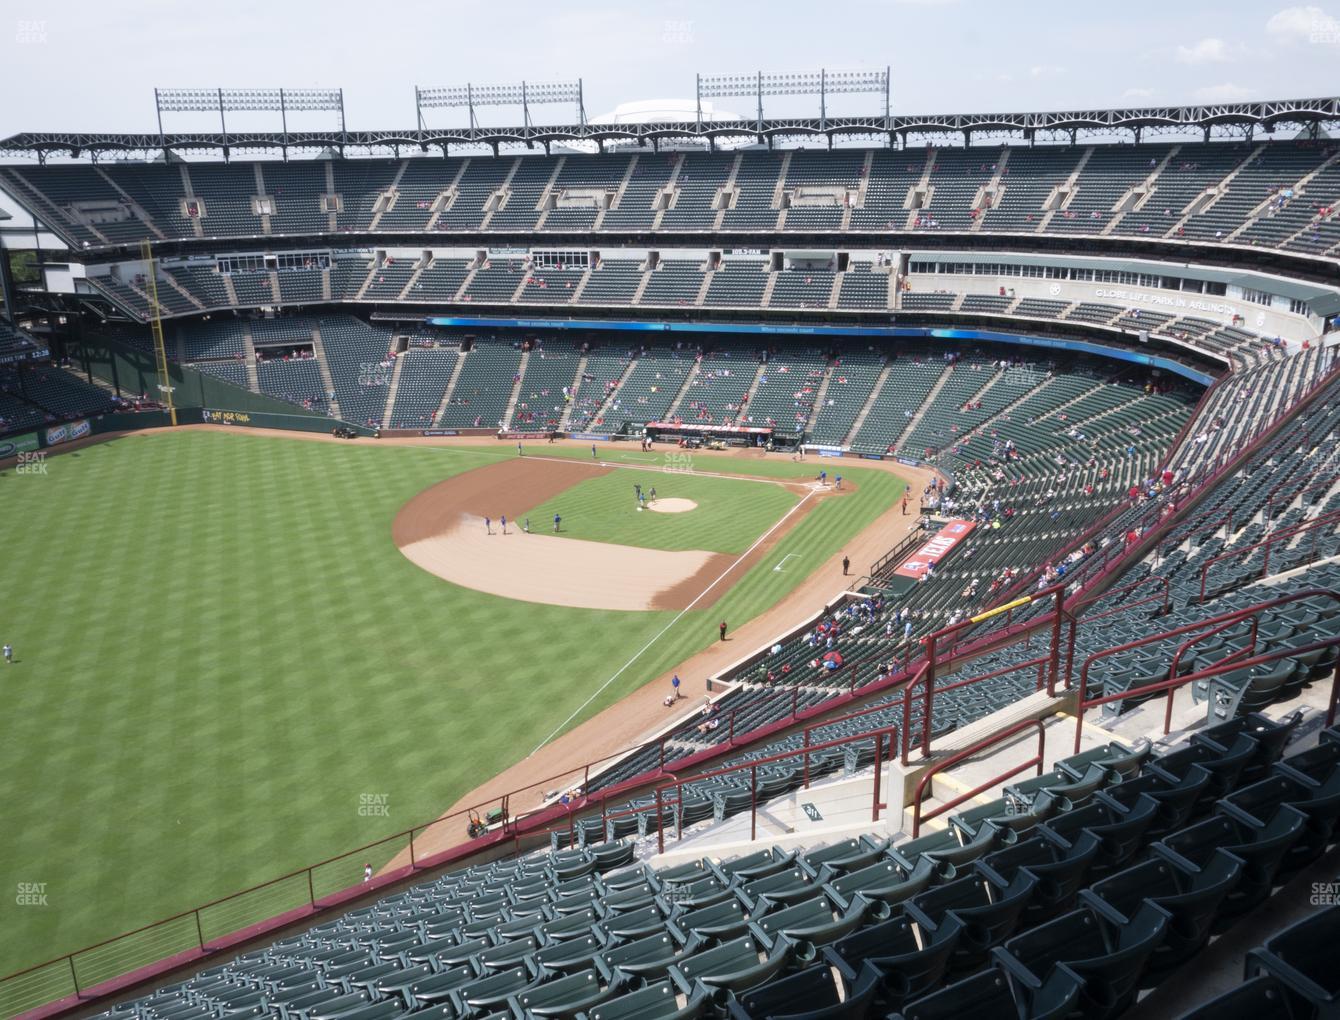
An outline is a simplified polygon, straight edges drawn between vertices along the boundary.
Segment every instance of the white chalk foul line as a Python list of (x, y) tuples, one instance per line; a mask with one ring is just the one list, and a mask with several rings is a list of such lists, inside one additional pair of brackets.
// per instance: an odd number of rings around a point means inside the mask
[(781, 526), (816, 493), (812, 491), (807, 493), (770, 528), (764, 533), (719, 576), (709, 584), (659, 632), (655, 635), (609, 678), (603, 683), (575, 710), (532, 750), (527, 757), (534, 755), (557, 735), (607, 688), (625, 672), (687, 613), (727, 576), (762, 543)]

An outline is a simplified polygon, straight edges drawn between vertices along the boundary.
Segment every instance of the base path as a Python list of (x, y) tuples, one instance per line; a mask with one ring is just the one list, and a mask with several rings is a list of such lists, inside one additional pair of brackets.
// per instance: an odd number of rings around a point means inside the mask
[[(707, 608), (721, 596), (818, 503), (814, 498), (805, 499), (742, 556), (697, 550), (671, 551), (554, 536), (552, 519), (530, 521), (530, 534), (523, 531), (523, 520), (509, 515), (507, 535), (502, 534), (501, 515), (512, 509), (541, 505), (584, 480), (606, 474), (617, 468), (571, 460), (528, 457), (497, 462), (455, 475), (418, 494), (403, 507), (393, 522), (392, 538), (403, 555), (423, 569), (459, 586), (517, 600), (589, 609), (638, 611)], [(651, 507), (675, 513), (697, 507), (694, 501), (666, 498)], [(758, 484), (786, 484), (760, 479)]]

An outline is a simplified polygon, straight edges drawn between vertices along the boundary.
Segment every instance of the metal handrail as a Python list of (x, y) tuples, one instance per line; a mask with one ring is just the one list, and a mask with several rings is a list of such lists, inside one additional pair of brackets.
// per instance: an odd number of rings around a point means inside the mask
[[(1044, 684), (1045, 672), (1043, 668), (1051, 662), (1050, 653), (1029, 660), (1000, 667), (990, 672), (955, 682), (935, 689), (933, 694), (942, 694), (949, 691), (973, 685), (1005, 674), (1019, 672), (1035, 667), (1040, 671), (1036, 690), (1041, 690)], [(902, 703), (903, 719), (902, 765), (909, 765), (910, 746), (907, 735), (912, 727), (910, 718), (913, 701), (913, 689), (917, 683), (925, 679), (929, 674), (921, 673), (905, 686)], [(923, 747), (923, 757), (929, 757), (929, 753)]]
[[(1260, 654), (1246, 660), (1221, 662), (1199, 671), (1120, 692), (1081, 702), (1077, 707), (1075, 750), (1079, 752), (1084, 711), (1088, 708), (1131, 697), (1168, 691), (1170, 702), (1173, 691), (1197, 680), (1210, 679), (1222, 674), (1328, 648), (1340, 648), (1340, 634), (1303, 645)], [(1336, 656), (1325, 726), (1334, 726), (1337, 702), (1340, 697), (1340, 656)], [(1165, 721), (1165, 735), (1169, 731)]]
[[(549, 805), (513, 817), (509, 812), (510, 799), (514, 794), (541, 787), (548, 782), (572, 776), (574, 769), (509, 792), (501, 797), (414, 826), (401, 832), (390, 835), (375, 843), (339, 854), (305, 868), (254, 886), (242, 891), (129, 932), (74, 951), (0, 978), (0, 989), (16, 978), (64, 963), (68, 964), (71, 974), (71, 982), (77, 997), (83, 998), (75, 966), (76, 957), (91, 951), (162, 925), (188, 917), (194, 913), (198, 928), (200, 924), (199, 911), (222, 904), (305, 874), (313, 891), (308, 909), (316, 909), (323, 904), (335, 900), (338, 896), (360, 891), (360, 886), (317, 900), (312, 883), (312, 873), (318, 869), (338, 862), (372, 847), (408, 838), (411, 861), (408, 872), (441, 865), (447, 858), (460, 859), (491, 838), (485, 836), (423, 860), (416, 858), (414, 843), (415, 833), (447, 823), (453, 819), (467, 817), (470, 811), (479, 811), (500, 803), (504, 813), (504, 824), (494, 836), (507, 839), (510, 828), (516, 836), (521, 821), (543, 815), (553, 810), (555, 806)], [(1298, 410), (1312, 400), (1335, 378), (1340, 375), (1340, 365), (1335, 365), (1330, 371), (1323, 373), (1310, 389), (1293, 402), (1288, 414), (1258, 430), (1249, 437), (1238, 437), (1227, 457), (1222, 453), (1217, 456), (1214, 468), (1205, 473), (1203, 479), (1195, 488), (1188, 490), (1187, 495), (1194, 496), (1203, 493), (1227, 471), (1235, 468), (1272, 437), (1285, 422), (1295, 418)], [(626, 748), (577, 768), (584, 770), (583, 790), (588, 789), (592, 767), (606, 761), (614, 761), (659, 744), (661, 754), (660, 773), (664, 770), (664, 745), (667, 737), (663, 737), (632, 748)], [(1072, 544), (1072, 548), (1088, 539), (1126, 507), (1118, 505)], [(629, 788), (646, 784), (648, 772), (636, 777), (609, 789)], [(375, 889), (402, 877), (398, 874), (376, 879), (365, 888)], [(1088, 590), (1105, 576), (1107, 570), (1106, 563), (1104, 572), (1087, 582), (1080, 591)], [(885, 689), (900, 678), (900, 674), (873, 688), (869, 693)], [(1205, 470), (1202, 466), (1180, 484), (1181, 485), (1201, 478)], [(1177, 452), (1180, 442), (1174, 442), (1164, 463), (1165, 468)], [(1329, 718), (1334, 719), (1336, 691), (1333, 686)], [(1031, 575), (1012, 591), (1017, 591), (1034, 580), (1036, 575)], [(977, 642), (972, 642), (967, 648), (998, 639), (994, 635)], [(1184, 427), (1181, 438), (1185, 436), (1195, 418), (1190, 418)], [(1043, 620), (1026, 626), (1029, 632), (1043, 625)], [(933, 682), (928, 684), (927, 696), (928, 704), (933, 696)], [(268, 917), (257, 924), (263, 926), (277, 919)], [(204, 949), (204, 938), (200, 936), (200, 949)], [(870, 661), (862, 658), (852, 665)], [(980, 621), (984, 616), (977, 616), (971, 622)], [(1009, 593), (1005, 591), (1000, 598), (1005, 600)], [(927, 732), (925, 742), (928, 747), (929, 737)], [(1125, 551), (1115, 542), (1118, 551)], [(1118, 557), (1120, 562), (1126, 557)]]
[[(873, 822), (878, 820), (880, 809), (886, 806), (879, 801), (881, 785), (881, 767), (886, 745), (891, 753), (897, 745), (897, 726), (885, 726), (865, 732), (805, 746), (795, 749), (685, 777), (672, 776), (669, 782), (658, 784), (655, 790), (656, 803), (627, 809), (602, 816), (610, 819), (635, 816), (656, 811), (658, 853), (664, 853), (665, 845), (664, 822), (664, 806), (683, 803), (683, 788), (686, 784), (699, 782), (747, 770), (751, 771), (751, 841), (756, 835), (757, 809), (757, 768), (797, 757), (803, 757), (804, 788), (808, 788), (810, 755), (817, 752), (867, 741), (873, 737), (875, 741)], [(676, 838), (682, 839), (683, 811), (677, 817)], [(674, 799), (665, 800), (664, 791), (675, 790)]]
[[(1117, 595), (1134, 590), (1146, 584), (1153, 582), (1161, 584), (1163, 590), (1162, 603), (1166, 610), (1170, 606), (1171, 596), (1171, 587), (1167, 576), (1150, 574), (1129, 584), (1114, 588), (1107, 589), (1102, 593), (1079, 599), (1068, 606), (1068, 612), (1076, 616), (1086, 607), (1101, 599), (1109, 599)], [(1130, 609), (1137, 605), (1151, 601), (1157, 596), (1152, 596), (1135, 603), (1131, 603), (1085, 617), (1087, 622)]]
[(1340, 523), (1340, 510), (1336, 510), (1296, 525), (1270, 533), (1264, 538), (1250, 545), (1224, 551), (1207, 561), (1201, 569), (1199, 602), (1204, 604), (1206, 597), (1206, 583), (1210, 567), (1221, 561), (1241, 557), (1259, 548), (1265, 547), (1265, 553), (1261, 576), (1264, 577), (1269, 575), (1270, 551), (1272, 545), (1282, 541), (1288, 541), (1307, 531), (1312, 531), (1312, 550), (1315, 559), (1317, 530), (1323, 525)]
[[(1286, 486), (1293, 485), (1293, 489), (1282, 502), (1286, 504), (1294, 499), (1319, 488), (1328, 489), (1340, 475), (1340, 471), (1333, 471), (1322, 481), (1314, 485), (1310, 476), (1300, 479), (1282, 479), (1272, 488), (1267, 497), (1265, 512), (1267, 519), (1271, 516), (1276, 502), (1276, 498)], [(1300, 446), (1307, 446), (1312, 440), (1310, 434), (1300, 438)]]
[(1330, 596), (1340, 602), (1340, 593), (1327, 589), (1316, 588), (1294, 593), (1226, 612), (1206, 619), (1135, 639), (1117, 646), (1091, 653), (1081, 666), (1080, 683), (1081, 692), (1087, 691), (1089, 670), (1093, 662), (1139, 647), (1184, 634), (1203, 631), (1207, 627), (1224, 621), (1242, 619), (1259, 611), (1317, 595)]
[[(1045, 725), (1042, 719), (1027, 719), (1016, 723), (931, 766), (920, 778), (913, 794), (913, 813), (912, 838), (918, 838), (922, 821), (929, 821), (976, 797), (986, 790), (1036, 765), (1038, 775), (1042, 775), (1045, 752)], [(974, 756), (987, 748), (1010, 738), (1018, 733), (1034, 727), (1038, 730), (1038, 750), (1034, 756), (1021, 764), (996, 776), (972, 790), (944, 803), (924, 814), (921, 810), (925, 788), (936, 774)]]
[[(1330, 385), (1340, 379), (1340, 360), (1328, 370), (1322, 370), (1322, 363), (1318, 363), (1319, 378), (1291, 403), (1284, 414), (1263, 425), (1250, 435), (1237, 437), (1229, 451), (1217, 454), (1212, 468), (1199, 467), (1190, 475), (1178, 483), (1179, 487), (1201, 478), (1198, 484), (1182, 492), (1177, 502), (1184, 507), (1187, 502), (1197, 500), (1228, 474), (1237, 470), (1278, 434), (1286, 424), (1293, 421)], [(1099, 574), (1085, 581), (1080, 588), (1080, 592), (1091, 590), (1102, 581), (1111, 568), (1106, 563)], [(1163, 465), (1165, 469), (1172, 461), (1175, 449)], [(1110, 514), (1109, 518), (1113, 517), (1123, 509), (1119, 507)], [(1118, 557), (1118, 563), (1125, 562), (1125, 557)]]
[[(1084, 715), (1089, 708), (1117, 701), (1165, 691), (1169, 691), (1169, 706), (1165, 714), (1165, 735), (1170, 729), (1172, 691), (1192, 681), (1319, 649), (1340, 645), (1340, 637), (1328, 638), (1319, 642), (1255, 656), (1245, 660), (1229, 661), (1232, 657), (1200, 671), (1093, 698), (1088, 697), (1088, 669), (1094, 661), (1168, 638), (1190, 633), (1205, 637), (1205, 630), (1223, 623), (1232, 624), (1254, 616), (1265, 610), (1318, 596), (1330, 597), (1340, 604), (1340, 592), (1328, 589), (1312, 588), (1269, 600), (1091, 654), (1083, 664), (1076, 706), (1075, 754), (1079, 752)], [(1337, 657), (1336, 672), (1333, 678), (1327, 721), (1328, 726), (1333, 723), (1337, 696), (1340, 692), (1340, 657)]]
[[(963, 630), (1003, 613), (1010, 613), (1016, 607), (1052, 598), (1054, 602), (1052, 616), (1052, 641), (1045, 686), (1050, 694), (1054, 694), (1055, 684), (1059, 670), (1059, 650), (1061, 626), (1064, 612), (1066, 581), (1063, 579), (1031, 596), (1024, 596), (968, 619), (933, 632), (922, 640), (926, 650), (926, 662), (911, 681), (908, 688), (922, 682), (925, 686), (921, 746), (923, 757), (930, 757), (931, 725), (937, 666), (966, 656), (961, 649), (956, 656), (954, 645), (950, 643), (947, 660), (937, 659), (941, 639), (952, 639)], [(907, 765), (910, 748), (905, 726), (902, 754), (902, 764)], [(905, 725), (910, 714), (910, 693), (904, 691)], [(963, 686), (986, 678), (980, 677), (954, 683), (951, 687)], [(1038, 690), (1044, 686), (1040, 675)]]
[(892, 562), (900, 558), (908, 550), (924, 539), (923, 534), (919, 528), (905, 536), (903, 540), (872, 563), (868, 575), (873, 579), (878, 576), (880, 570)]

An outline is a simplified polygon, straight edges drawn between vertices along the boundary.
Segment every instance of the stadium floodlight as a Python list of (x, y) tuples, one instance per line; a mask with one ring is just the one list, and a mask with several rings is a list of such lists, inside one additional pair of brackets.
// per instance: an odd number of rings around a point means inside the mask
[(287, 113), (291, 111), (304, 112), (334, 112), (339, 114), (341, 138), (346, 132), (342, 89), (312, 88), (291, 89), (277, 88), (184, 88), (154, 89), (160, 139), (166, 151), (162, 117), (164, 113), (218, 113), (225, 149), (228, 141), (226, 112), (256, 112), (279, 113), (281, 118), (283, 146), (286, 153), (288, 144)]
[(531, 127), (529, 111), (531, 105), (573, 103), (576, 107), (580, 124), (585, 125), (582, 79), (571, 81), (545, 82), (536, 83), (523, 81), (516, 84), (467, 85), (448, 87), (415, 87), (416, 113), (420, 131), (424, 130), (423, 108), (464, 107), (469, 111), (470, 129), (476, 129), (475, 107), (488, 106), (522, 106), (524, 126)]
[(697, 75), (697, 105), (699, 129), (702, 121), (702, 99), (756, 96), (758, 129), (763, 130), (763, 96), (800, 95), (819, 95), (821, 128), (826, 126), (826, 98), (833, 93), (851, 94), (855, 93), (882, 94), (884, 98), (884, 115), (886, 122), (890, 114), (890, 71), (887, 67), (881, 70), (821, 70), (805, 72), (763, 72), (703, 75)]

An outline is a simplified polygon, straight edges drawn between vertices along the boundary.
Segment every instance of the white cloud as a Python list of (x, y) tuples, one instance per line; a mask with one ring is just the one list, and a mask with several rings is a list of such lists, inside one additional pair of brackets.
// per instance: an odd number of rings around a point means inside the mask
[(1189, 64), (1217, 63), (1230, 61), (1236, 53), (1236, 48), (1232, 47), (1222, 39), (1215, 37), (1208, 37), (1190, 46), (1179, 45), (1176, 49), (1176, 57), (1179, 62)]
[(1125, 90), (1122, 95), (1122, 98), (1127, 99), (1143, 100), (1152, 98), (1155, 94), (1155, 90), (1151, 88), (1133, 87)]
[(1197, 102), (1207, 103), (1222, 102), (1235, 102), (1250, 98), (1253, 93), (1252, 89), (1231, 83), (1223, 83), (1218, 85), (1203, 87), (1195, 91), (1194, 95)]
[(1267, 21), (1266, 30), (1269, 35), (1282, 42), (1312, 42), (1318, 34), (1334, 33), (1340, 29), (1340, 21), (1326, 13), (1322, 8), (1315, 6), (1296, 6), (1280, 10)]
[(1029, 73), (1031, 77), (1036, 78), (1057, 76), (1065, 73), (1066, 68), (1055, 65), (1035, 65), (1030, 68)]

